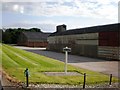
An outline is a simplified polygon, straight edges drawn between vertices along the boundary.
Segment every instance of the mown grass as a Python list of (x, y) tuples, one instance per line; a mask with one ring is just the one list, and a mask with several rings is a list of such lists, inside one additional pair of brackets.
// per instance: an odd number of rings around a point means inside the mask
[[(8, 45), (2, 44), (4, 45), (0, 46), (0, 52), (2, 55), (2, 64), (3, 68), (9, 75), (11, 77), (21, 82), (25, 82), (24, 72), (25, 68), (29, 68), (30, 75), (29, 80), (30, 83), (37, 83), (44, 84), (42, 83), (49, 84), (66, 84), (75, 85), (82, 84), (83, 82), (83, 75), (79, 76), (48, 76), (43, 73), (44, 72), (60, 72), (64, 71), (64, 63), (60, 61), (50, 58), (44, 56), (29, 52), (19, 49), (13, 47)], [(81, 74), (87, 73), (87, 84), (91, 84), (102, 83), (109, 82), (109, 76), (100, 73), (87, 70), (78, 68), (68, 65), (68, 71), (73, 72), (73, 71), (78, 72)], [(114, 77), (113, 80), (113, 82), (116, 82), (117, 80), (118, 79)]]

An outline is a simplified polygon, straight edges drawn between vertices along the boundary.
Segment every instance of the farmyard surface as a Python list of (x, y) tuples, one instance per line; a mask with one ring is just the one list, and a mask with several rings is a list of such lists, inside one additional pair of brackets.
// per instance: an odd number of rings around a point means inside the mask
[[(113, 76), (119, 77), (118, 69), (120, 70), (119, 64), (120, 62), (118, 61), (111, 60), (111, 61), (101, 59), (97, 59), (93, 58), (85, 57), (73, 55), (69, 55), (68, 62), (71, 66), (72, 65), (82, 68), (95, 71), (100, 72), (106, 74), (113, 74)], [(53, 58), (57, 60), (63, 61), (64, 63), (64, 57), (65, 57), (63, 53), (59, 53), (50, 51), (39, 50), (41, 49), (37, 50), (38, 49), (32, 50), (28, 49), (26, 50), (32, 52), (42, 55), (52, 58)]]

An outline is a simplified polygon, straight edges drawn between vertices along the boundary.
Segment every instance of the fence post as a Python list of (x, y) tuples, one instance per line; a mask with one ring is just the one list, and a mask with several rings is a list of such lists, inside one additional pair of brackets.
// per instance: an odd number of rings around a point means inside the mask
[(83, 90), (85, 88), (86, 80), (86, 73), (84, 73), (84, 79), (83, 86)]
[(112, 74), (110, 74), (110, 78), (109, 85), (111, 85), (112, 79)]
[(29, 81), (27, 80), (29, 80), (27, 75), (26, 80), (26, 84), (27, 88), (29, 85)]
[(28, 82), (29, 78), (29, 72), (27, 67), (26, 70), (24, 72), (26, 79), (26, 87), (30, 86), (29, 85), (29, 80)]

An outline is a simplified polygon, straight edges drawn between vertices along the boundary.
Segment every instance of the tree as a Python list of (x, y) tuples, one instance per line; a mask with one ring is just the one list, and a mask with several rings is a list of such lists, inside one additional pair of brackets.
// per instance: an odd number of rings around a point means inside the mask
[(8, 29), (6, 29), (4, 33), (3, 31), (2, 39), (3, 37), (3, 42), (9, 44), (17, 44), (18, 38), (21, 32), (25, 31), (34, 32), (41, 32), (41, 29), (35, 28), (28, 29), (20, 28), (13, 28), (15, 29), (10, 28)]

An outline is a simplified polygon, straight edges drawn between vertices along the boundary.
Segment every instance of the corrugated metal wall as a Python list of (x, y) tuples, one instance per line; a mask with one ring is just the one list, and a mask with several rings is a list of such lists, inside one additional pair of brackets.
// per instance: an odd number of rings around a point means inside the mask
[(120, 54), (119, 45), (120, 47), (119, 42), (119, 34), (116, 30), (116, 32), (100, 32), (99, 35), (99, 42), (98, 53), (98, 57), (101, 57), (111, 59), (120, 59), (119, 55), (120, 57), (119, 52)]
[(22, 33), (21, 33), (18, 39), (18, 40), (17, 44), (20, 45), (24, 45), (22, 46), (26, 45), (25, 46), (27, 45), (27, 40), (26, 36)]
[(46, 42), (35, 42), (27, 41), (27, 45), (25, 46), (34, 47), (47, 47), (48, 43)]
[(119, 34), (116, 30), (116, 32), (100, 32), (99, 35), (99, 46), (113, 46), (113, 47), (117, 46), (118, 48), (119, 44), (119, 38), (118, 40), (119, 36)]
[(98, 57), (101, 57), (111, 59), (119, 59), (120, 61), (120, 52), (119, 54), (120, 50), (119, 47), (115, 47), (107, 46), (99, 46), (98, 49)]
[(83, 34), (67, 35), (49, 37), (48, 39), (49, 43), (48, 49), (49, 47), (49, 50), (57, 51), (58, 52), (62, 52), (62, 49), (67, 46), (68, 47), (72, 49), (72, 50), (71, 54), (82, 55), (82, 56), (97, 57), (112, 59), (119, 59), (120, 61), (120, 57), (119, 52), (120, 54), (119, 45), (120, 47), (119, 40), (119, 33), (116, 31), (110, 31), (112, 32), (107, 32), (91, 33)]
[(98, 42), (98, 33), (90, 33), (88, 34), (84, 34), (70, 35), (58, 36), (50, 37), (48, 38), (49, 46), (48, 44), (48, 49), (51, 50), (59, 52), (62, 52), (62, 49), (67, 46), (68, 47), (72, 49), (72, 50), (71, 54), (82, 55), (84, 56), (97, 57), (98, 55), (97, 56), (98, 52), (97, 54), (98, 48), (97, 50)]
[(93, 57), (97, 57), (97, 53), (98, 49), (97, 51), (97, 45), (83, 45), (77, 44), (74, 50), (72, 47), (73, 53), (76, 53), (76, 51), (78, 55), (86, 56)]

